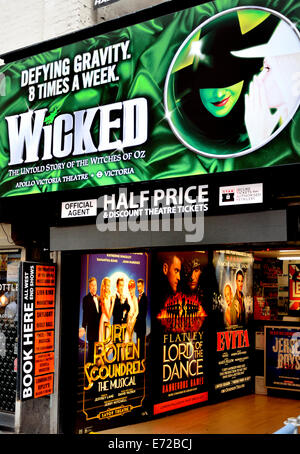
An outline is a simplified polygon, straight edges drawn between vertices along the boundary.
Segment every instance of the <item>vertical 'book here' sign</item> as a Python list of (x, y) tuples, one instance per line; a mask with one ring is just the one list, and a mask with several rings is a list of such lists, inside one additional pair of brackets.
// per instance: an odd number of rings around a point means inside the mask
[(20, 324), (21, 350), (19, 355), (20, 399), (23, 400), (45, 396), (53, 393), (54, 373), (54, 340), (55, 318), (55, 265), (47, 265), (30, 262), (22, 262), (20, 276)]

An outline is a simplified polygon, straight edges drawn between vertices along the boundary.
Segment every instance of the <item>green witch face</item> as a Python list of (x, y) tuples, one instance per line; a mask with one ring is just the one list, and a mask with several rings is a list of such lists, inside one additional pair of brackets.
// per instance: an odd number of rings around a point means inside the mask
[(218, 117), (224, 117), (229, 114), (232, 109), (238, 100), (240, 96), (243, 87), (244, 81), (241, 81), (237, 83), (228, 87), (222, 88), (204, 88), (199, 90), (201, 100), (204, 106), (213, 116)]

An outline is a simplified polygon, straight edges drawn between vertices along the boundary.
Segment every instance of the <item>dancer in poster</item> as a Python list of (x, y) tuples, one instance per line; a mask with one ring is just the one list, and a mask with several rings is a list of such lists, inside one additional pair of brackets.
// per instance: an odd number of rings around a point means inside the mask
[(89, 280), (89, 292), (83, 299), (83, 314), (82, 327), (79, 331), (79, 337), (83, 337), (86, 333), (88, 344), (88, 352), (87, 361), (93, 363), (94, 361), (94, 346), (95, 342), (98, 342), (99, 334), (99, 327), (101, 315), (101, 309), (99, 299), (99, 295), (97, 295), (97, 281), (95, 277), (91, 277)]
[(140, 278), (137, 282), (137, 289), (139, 294), (138, 299), (138, 314), (137, 316), (134, 330), (135, 330), (137, 336), (137, 340), (139, 340), (140, 344), (140, 350), (143, 355), (144, 350), (146, 331), (146, 321), (148, 301), (147, 297), (144, 290), (144, 280)]
[(111, 283), (110, 278), (106, 277), (102, 280), (101, 285), (100, 295), (99, 302), (100, 300), (101, 310), (102, 314), (100, 319), (99, 336), (99, 342), (104, 341), (105, 337), (105, 326), (110, 323), (113, 311), (115, 299), (111, 294)]
[(244, 296), (242, 290), (243, 290), (244, 274), (242, 270), (238, 270), (236, 274), (236, 291), (233, 300), (233, 304), (234, 304), (237, 316), (237, 324), (245, 325), (245, 311)]
[(117, 292), (115, 296), (115, 301), (113, 311), (113, 324), (122, 324), (127, 323), (128, 315), (130, 308), (128, 301), (125, 295), (124, 294), (124, 284), (125, 286), (124, 278), (118, 278), (117, 281), (116, 285), (117, 289)]
[(130, 308), (129, 312), (128, 313), (127, 323), (127, 327), (125, 335), (125, 342), (132, 342), (132, 337), (135, 324), (139, 309), (138, 305), (138, 301), (136, 296), (135, 293), (135, 289), (136, 287), (135, 282), (132, 278), (128, 283), (129, 296), (128, 301)]

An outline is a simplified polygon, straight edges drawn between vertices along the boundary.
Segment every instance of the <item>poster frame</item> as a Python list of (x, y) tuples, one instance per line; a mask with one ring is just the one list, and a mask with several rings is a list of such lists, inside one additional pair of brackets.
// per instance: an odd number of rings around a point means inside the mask
[(300, 331), (300, 327), (299, 326), (291, 325), (265, 325), (264, 328), (264, 385), (267, 389), (278, 390), (289, 392), (300, 392), (300, 388), (298, 389), (286, 388), (279, 386), (273, 386), (267, 385), (267, 354), (266, 350), (267, 344), (267, 329), (292, 329)]
[[(151, 314), (151, 332), (158, 334), (154, 343), (153, 338), (151, 348), (151, 361), (157, 361), (152, 376), (151, 403), (153, 417), (164, 417), (180, 411), (187, 411), (198, 406), (204, 406), (210, 404), (209, 361), (209, 319), (210, 315), (202, 293), (203, 276), (209, 267), (209, 252), (207, 248), (182, 249), (174, 247), (171, 249), (161, 248), (152, 252), (152, 269), (155, 270), (151, 276), (152, 286), (150, 285), (152, 295)], [(197, 301), (199, 314), (204, 308), (205, 316), (199, 316), (203, 319), (199, 326), (189, 328), (184, 325), (173, 325), (174, 319), (171, 325), (164, 325), (163, 321), (167, 300), (184, 300), (197, 295)], [(181, 346), (188, 345), (192, 346), (194, 353), (187, 361), (196, 361), (201, 357), (201, 367), (195, 376), (177, 377), (171, 379), (170, 384), (175, 386), (173, 390), (167, 389), (168, 381), (164, 383), (158, 380), (163, 377), (163, 370), (171, 361), (174, 374), (175, 366), (183, 362), (183, 357), (170, 360), (169, 354), (177, 344)], [(181, 263), (180, 280), (178, 287), (172, 295), (171, 288), (165, 293), (167, 281), (163, 280), (163, 264), (167, 257), (180, 258)], [(196, 288), (188, 290), (182, 283), (188, 274), (187, 270), (193, 260), (197, 260), (202, 270)], [(176, 384), (189, 383), (186, 387), (176, 388)], [(153, 288), (157, 283), (155, 279), (159, 279), (159, 292)], [(188, 341), (184, 338), (188, 332), (192, 338)], [(197, 349), (196, 345), (201, 343), (201, 348)], [(162, 290), (162, 297), (158, 296)]]
[[(101, 269), (101, 260), (106, 262), (109, 256), (118, 256), (122, 263), (114, 263), (116, 257), (112, 257), (110, 265), (114, 271), (114, 276), (119, 272), (115, 270), (120, 269), (119, 275), (125, 275), (124, 267), (129, 266), (137, 268), (137, 264), (133, 262), (129, 265), (122, 262), (123, 259), (127, 259), (126, 255), (131, 255), (133, 260), (141, 254), (143, 263), (138, 265), (143, 268), (144, 292), (147, 298), (147, 307), (145, 324), (146, 328), (144, 344), (144, 353), (140, 360), (145, 362), (145, 371), (142, 373), (143, 383), (142, 387), (135, 387), (141, 393), (134, 399), (139, 401), (135, 405), (130, 394), (126, 395), (129, 401), (108, 405), (105, 409), (105, 402), (109, 402), (108, 398), (104, 399), (101, 406), (101, 400), (97, 402), (101, 396), (105, 396), (105, 389), (97, 390), (97, 396), (89, 397), (89, 389), (85, 389), (83, 385), (87, 383), (86, 374), (84, 374), (84, 380), (83, 384), (77, 379), (75, 380), (76, 390), (73, 396), (74, 400), (73, 404), (77, 409), (73, 415), (72, 432), (79, 434), (97, 433), (102, 430), (110, 429), (114, 427), (119, 427), (137, 422), (148, 414), (150, 404), (146, 400), (150, 398), (149, 387), (147, 379), (147, 357), (146, 353), (149, 347), (147, 345), (147, 337), (151, 331), (150, 314), (151, 300), (149, 282), (149, 271), (150, 263), (148, 250), (131, 251), (125, 250), (118, 251), (110, 250), (100, 250), (94, 249), (90, 251), (80, 251), (78, 255), (77, 272), (79, 278), (80, 275), (80, 284), (77, 289), (81, 295), (84, 281), (88, 292), (88, 276), (96, 277), (98, 282), (97, 295), (100, 293), (100, 281), (98, 273), (90, 274), (91, 264), (89, 259), (97, 260), (100, 259), (98, 265)], [(85, 368), (89, 363), (87, 356), (87, 349), (88, 345), (86, 335), (84, 337), (81, 353), (79, 349), (78, 338), (78, 332), (76, 338), (77, 343), (74, 349), (76, 360), (74, 371), (78, 372), (81, 367)], [(78, 327), (81, 328), (81, 315), (83, 315), (83, 304), (81, 299), (77, 294), (78, 304)], [(107, 276), (112, 282), (116, 279), (111, 277), (107, 269), (109, 265), (106, 264), (106, 272), (105, 268), (101, 271), (102, 281)], [(94, 382), (95, 387), (101, 382), (105, 383), (105, 380), (99, 376)], [(89, 407), (86, 405), (88, 401), (95, 398), (94, 407)], [(86, 274), (86, 282), (82, 276)], [(91, 410), (98, 414), (90, 414)], [(119, 324), (111, 323), (112, 327)], [(111, 333), (116, 333), (112, 328)], [(115, 338), (112, 342), (118, 342)], [(129, 342), (135, 343), (133, 339)], [(95, 263), (93, 266), (95, 272)], [(100, 341), (94, 345), (100, 344)], [(95, 363), (90, 366), (96, 366)]]
[[(251, 326), (254, 314), (253, 279), (253, 269), (254, 257), (251, 251), (225, 247), (224, 249), (214, 249), (212, 259), (216, 277), (216, 287), (212, 296), (213, 300), (213, 323), (211, 337), (215, 336), (214, 341), (215, 348), (214, 357), (211, 365), (213, 377), (212, 389), (212, 393), (216, 402), (221, 402), (252, 393), (254, 376), (253, 357), (254, 338)], [(234, 324), (229, 325), (225, 320), (226, 314), (225, 297), (224, 293), (225, 287), (236, 285), (236, 277), (238, 271), (242, 271), (244, 276), (243, 281), (247, 283), (247, 291), (243, 288), (245, 311), (245, 317), (244, 321), (239, 320)], [(237, 367), (242, 364), (246, 367), (241, 374), (222, 378), (222, 371), (230, 370), (232, 366)], [(240, 333), (243, 343), (241, 347), (233, 346), (232, 335), (239, 336)], [(218, 336), (224, 334), (219, 339), (223, 339), (224, 345), (224, 350), (218, 349)], [(236, 358), (235, 353), (235, 349), (245, 352), (243, 356)], [(249, 269), (251, 270), (251, 278), (245, 279), (246, 274)], [(227, 335), (230, 340), (230, 344), (227, 348)], [(235, 290), (230, 296), (234, 299)], [(233, 362), (226, 364), (228, 359)], [(225, 360), (225, 366), (221, 365)], [(224, 280), (225, 274), (228, 277)]]

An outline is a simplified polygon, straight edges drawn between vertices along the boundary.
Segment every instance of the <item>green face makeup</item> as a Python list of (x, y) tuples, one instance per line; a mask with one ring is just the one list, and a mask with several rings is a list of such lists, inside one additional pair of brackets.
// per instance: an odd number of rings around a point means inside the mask
[(244, 81), (237, 82), (238, 83), (228, 87), (222, 88), (207, 88), (199, 90), (201, 100), (206, 109), (215, 117), (223, 117), (227, 115), (232, 109), (238, 100), (241, 93)]

